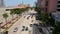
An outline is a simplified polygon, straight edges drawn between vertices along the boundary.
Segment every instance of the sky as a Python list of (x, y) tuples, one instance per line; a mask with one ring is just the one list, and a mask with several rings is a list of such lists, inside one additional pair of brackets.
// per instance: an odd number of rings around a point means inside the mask
[(16, 6), (21, 3), (23, 2), (21, 1), (23, 1), (24, 4), (31, 4), (29, 5), (34, 6), (34, 2), (36, 2), (38, 0), (4, 0), (4, 4), (7, 6)]

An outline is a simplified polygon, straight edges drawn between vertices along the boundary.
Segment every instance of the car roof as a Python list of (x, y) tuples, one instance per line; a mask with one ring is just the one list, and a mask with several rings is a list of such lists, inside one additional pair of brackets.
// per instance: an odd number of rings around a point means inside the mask
[(31, 15), (27, 15), (26, 18), (30, 16)]

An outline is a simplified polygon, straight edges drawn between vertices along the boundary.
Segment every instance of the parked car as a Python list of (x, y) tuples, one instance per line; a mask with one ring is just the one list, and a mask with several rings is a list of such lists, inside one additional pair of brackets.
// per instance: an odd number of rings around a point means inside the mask
[(7, 31), (2, 34), (8, 34), (8, 31)]
[(16, 27), (13, 32), (17, 32), (18, 28)]

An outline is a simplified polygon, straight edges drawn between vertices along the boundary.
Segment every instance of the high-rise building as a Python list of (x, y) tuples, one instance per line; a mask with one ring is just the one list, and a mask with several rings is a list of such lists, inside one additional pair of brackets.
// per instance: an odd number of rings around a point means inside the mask
[[(57, 9), (57, 5), (58, 5), (60, 5), (60, 0), (38, 0), (38, 5), (42, 10), (43, 11), (48, 13), (49, 15), (51, 12), (55, 12)], [(60, 9), (60, 7), (58, 6), (59, 7), (58, 12), (59, 10), (60, 12), (59, 8)]]
[(60, 11), (60, 0), (58, 0), (57, 5), (57, 11)]
[(0, 7), (4, 7), (4, 0), (0, 0)]

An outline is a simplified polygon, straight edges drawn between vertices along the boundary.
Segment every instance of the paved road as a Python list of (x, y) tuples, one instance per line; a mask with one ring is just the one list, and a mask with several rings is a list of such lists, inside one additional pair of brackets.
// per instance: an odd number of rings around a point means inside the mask
[(33, 34), (41, 34), (39, 31), (38, 27), (34, 25), (33, 26)]
[[(32, 19), (30, 14), (30, 16), (28, 20), (26, 19), (28, 18), (24, 18), (24, 16), (28, 16), (29, 15), (24, 15), (20, 18), (22, 19), (19, 19), (8, 31), (10, 32), (7, 34), (28, 34), (28, 31), (20, 31), (22, 30), (22, 26), (24, 26), (28, 27), (29, 30), (31, 27), (29, 25), (32, 23), (32, 24), (35, 23), (35, 16), (34, 15)], [(18, 27), (18, 31), (17, 32), (13, 32), (15, 27)], [(30, 21), (34, 20), (33, 22)]]
[(48, 29), (47, 31), (46, 27), (42, 27), (42, 29), (45, 34), (49, 34)]

